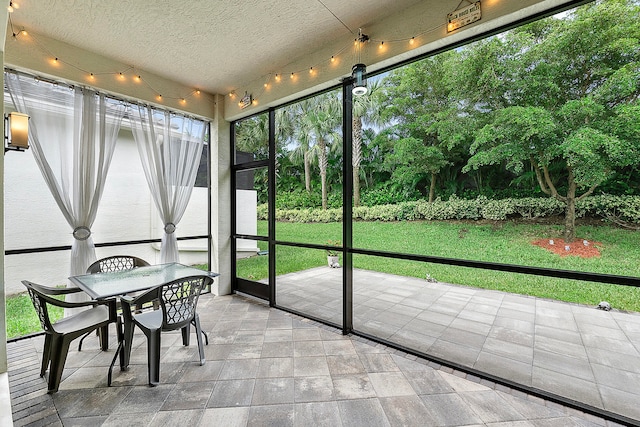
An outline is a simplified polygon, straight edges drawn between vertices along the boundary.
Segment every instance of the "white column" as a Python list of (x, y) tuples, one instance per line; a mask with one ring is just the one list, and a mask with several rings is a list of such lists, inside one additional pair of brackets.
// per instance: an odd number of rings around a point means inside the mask
[[(5, 249), (4, 236), (4, 153), (0, 161), (0, 247), (2, 251), (2, 257), (0, 257), (0, 425), (5, 426), (13, 425), (7, 368), (6, 323), (6, 312), (4, 268), (4, 253)], [(3, 51), (0, 51), (0, 62), (4, 64), (4, 37), (1, 37)], [(5, 15), (4, 25), (0, 27), (3, 35), (6, 34), (6, 17)], [(4, 96), (0, 101), (0, 108), (4, 114)], [(4, 87), (3, 74), (0, 78), (1, 87)], [(22, 153), (17, 152), (8, 154), (20, 155)], [(4, 119), (3, 121), (3, 133), (4, 131)], [(6, 11), (5, 6), (2, 11)]]
[(224, 95), (215, 95), (215, 110), (214, 119), (211, 123), (211, 170), (212, 204), (211, 208), (212, 214), (212, 263), (211, 270), (221, 274), (216, 280), (212, 292), (217, 295), (225, 295), (231, 293), (231, 214), (231, 176), (230, 123), (224, 120)]

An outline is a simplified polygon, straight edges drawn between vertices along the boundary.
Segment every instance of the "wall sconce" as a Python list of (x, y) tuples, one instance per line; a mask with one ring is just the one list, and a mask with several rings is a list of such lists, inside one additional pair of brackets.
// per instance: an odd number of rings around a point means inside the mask
[(365, 64), (359, 63), (360, 64), (355, 64), (352, 68), (353, 87), (352, 91), (353, 95), (358, 96), (366, 95), (367, 91), (366, 68)]
[(28, 139), (28, 125), (29, 115), (17, 112), (13, 112), (5, 115), (5, 153), (10, 150), (19, 151), (23, 151), (29, 148)]

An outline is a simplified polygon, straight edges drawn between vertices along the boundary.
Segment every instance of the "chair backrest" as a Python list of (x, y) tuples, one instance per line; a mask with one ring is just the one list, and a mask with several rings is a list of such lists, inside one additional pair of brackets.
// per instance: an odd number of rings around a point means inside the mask
[(110, 256), (96, 261), (87, 268), (87, 273), (91, 274), (109, 272), (115, 272), (119, 271), (130, 270), (136, 267), (147, 266), (150, 264), (144, 260), (137, 257), (125, 255), (119, 255), (117, 256)]
[(43, 293), (39, 285), (25, 280), (21, 282), (27, 287), (29, 295), (40, 321), (42, 329), (46, 332), (50, 332), (54, 331), (49, 317), (47, 305), (47, 300), (52, 298)]
[(163, 313), (163, 322), (162, 329), (167, 330), (172, 330), (179, 329), (189, 324), (194, 317), (198, 300), (201, 292), (204, 288), (212, 283), (213, 279), (205, 275), (198, 275), (176, 280), (162, 285), (159, 290), (159, 298)]

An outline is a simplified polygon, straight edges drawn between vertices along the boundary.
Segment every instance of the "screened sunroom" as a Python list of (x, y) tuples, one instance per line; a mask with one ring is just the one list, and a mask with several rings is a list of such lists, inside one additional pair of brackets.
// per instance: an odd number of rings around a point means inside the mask
[[(438, 425), (502, 422), (638, 422), (636, 381), (640, 380), (640, 319), (638, 301), (638, 140), (638, 5), (635, 1), (418, 2), (228, 4), (224, 2), (79, 4), (66, 1), (46, 5), (26, 0), (9, 4), (4, 52), (6, 113), (39, 108), (54, 118), (66, 107), (69, 127), (63, 131), (32, 113), (30, 149), (4, 154), (4, 300), (24, 291), (21, 279), (61, 286), (97, 258), (125, 253), (159, 264), (176, 261), (220, 274), (198, 307), (208, 338), (206, 374), (187, 362), (190, 350), (168, 343), (161, 358), (167, 365), (166, 404), (140, 406), (147, 424), (187, 418), (201, 425), (230, 416), (240, 425), (260, 425), (270, 420), (303, 426), (322, 417), (346, 425), (367, 425), (366, 412), (383, 425), (423, 423)], [(144, 391), (144, 357), (134, 360), (135, 370), (115, 374), (115, 387), (108, 387), (97, 343), (77, 354), (51, 401), (60, 422), (132, 420), (137, 415), (123, 404)], [(67, 178), (46, 173), (48, 164), (65, 163), (64, 143), (69, 155), (108, 157), (98, 200), (83, 222), (64, 210)], [(3, 337), (0, 373), (16, 423), (28, 424), (41, 378), (13, 380), (11, 374), (22, 352), (41, 353), (39, 338)], [(89, 93), (115, 108), (104, 118), (107, 127), (118, 121), (109, 151), (78, 151), (84, 140), (72, 136), (80, 114), (72, 102)], [(167, 187), (189, 187), (175, 206), (163, 194), (163, 183), (152, 180), (153, 158), (179, 157)], [(112, 400), (89, 415), (77, 412), (84, 394), (107, 392)], [(166, 132), (162, 140), (142, 133), (144, 115)], [(185, 406), (175, 397), (190, 390), (199, 396)], [(90, 168), (76, 176), (81, 182), (95, 171)], [(506, 401), (509, 411), (495, 409)]]

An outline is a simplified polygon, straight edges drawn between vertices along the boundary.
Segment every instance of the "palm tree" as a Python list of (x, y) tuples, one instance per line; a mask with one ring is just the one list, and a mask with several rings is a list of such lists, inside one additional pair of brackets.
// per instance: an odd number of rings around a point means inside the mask
[(378, 79), (374, 81), (370, 81), (367, 94), (353, 97), (352, 118), (352, 156), (353, 178), (353, 202), (356, 207), (360, 205), (360, 167), (362, 156), (363, 126), (379, 125), (381, 121), (379, 95), (381, 86)]
[[(289, 156), (292, 163), (297, 164), (302, 163), (304, 167), (305, 185), (305, 189), (309, 194), (311, 191), (311, 165), (313, 157), (312, 152), (313, 147), (311, 139), (304, 133), (299, 125), (293, 124), (294, 132), (294, 138), (298, 143), (296, 147), (290, 152)], [(295, 118), (300, 119), (305, 112), (311, 110), (310, 100), (303, 100), (302, 102), (295, 104), (287, 109), (289, 117), (293, 120)]]
[(299, 143), (296, 156), (299, 160), (301, 152), (305, 163), (305, 179), (307, 186), (310, 181), (310, 167), (312, 160), (316, 159), (320, 170), (322, 193), (322, 208), (327, 209), (327, 185), (326, 178), (328, 162), (327, 153), (328, 148), (341, 140), (341, 104), (335, 93), (325, 93), (298, 103), (299, 120), (295, 129), (295, 138)]
[[(269, 155), (269, 115), (266, 113), (238, 122), (236, 130), (235, 139), (236, 150), (252, 153), (255, 160), (261, 160), (268, 159)], [(276, 177), (279, 164), (277, 155), (283, 151), (286, 144), (290, 139), (292, 135), (292, 123), (287, 110), (281, 109), (275, 111), (275, 131), (276, 157), (275, 161), (276, 165)]]

